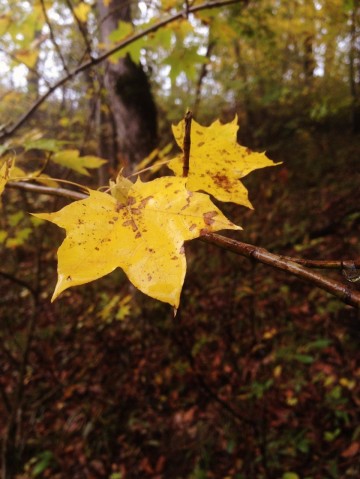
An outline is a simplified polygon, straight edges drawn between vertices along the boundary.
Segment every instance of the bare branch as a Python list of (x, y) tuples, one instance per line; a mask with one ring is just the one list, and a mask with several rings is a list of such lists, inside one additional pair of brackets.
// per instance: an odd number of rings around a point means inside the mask
[(47, 14), (46, 6), (45, 5), (44, 0), (40, 0), (43, 13), (46, 23), (49, 29), (50, 35), (51, 40), (56, 51), (58, 55), (64, 69), (67, 74), (69, 74), (69, 71), (67, 67), (66, 63), (59, 46), (56, 40), (50, 20)]
[(72, 6), (71, 0), (65, 0), (65, 1), (73, 16), (80, 32), (83, 38), (86, 48), (86, 53), (90, 59), (91, 57), (92, 59), (92, 47), (88, 38), (87, 32), (84, 25), (77, 16), (74, 11), (73, 4)]
[[(235, 240), (216, 234), (208, 234), (201, 237), (202, 240), (220, 247), (224, 249), (268, 265), (296, 276), (332, 294), (345, 303), (360, 309), (360, 293), (352, 289), (347, 285), (330, 278), (328, 278), (301, 265), (304, 261), (308, 266), (319, 267), (319, 262), (317, 261), (298, 259), (300, 258), (285, 257), (271, 253), (263, 248)], [(20, 182), (7, 182), (6, 187), (21, 189), (37, 193), (63, 197), (69, 199), (76, 200), (86, 198), (88, 195), (78, 192), (62, 188), (55, 188)], [(346, 268), (350, 266), (359, 264), (359, 260), (333, 260), (328, 262), (324, 261), (320, 262), (322, 269), (328, 263), (328, 268)]]
[[(133, 35), (121, 42), (115, 47), (107, 51), (98, 57), (96, 58), (92, 58), (72, 70), (65, 76), (59, 80), (42, 96), (34, 103), (28, 111), (23, 114), (17, 122), (1, 130), (0, 136), (0, 140), (3, 140), (13, 135), (39, 108), (57, 89), (69, 81), (80, 73), (99, 64), (115, 53), (123, 49), (130, 44), (143, 37), (158, 30), (163, 27), (174, 22), (183, 17), (185, 11), (181, 11), (165, 19), (160, 21), (136, 34)], [(195, 6), (189, 7), (189, 13), (195, 13), (206, 9), (219, 8), (237, 3), (246, 3), (245, 1), (239, 0), (222, 0), (218, 1), (211, 1)]]
[(86, 198), (88, 195), (82, 193), (67, 189), (61, 188), (56, 188), (39, 185), (26, 182), (9, 182), (5, 185), (10, 188), (18, 189), (36, 193), (39, 194), (43, 194), (60, 197), (66, 198), (72, 200), (77, 200)]
[(285, 271), (294, 275), (310, 283), (315, 285), (337, 297), (347, 304), (360, 308), (360, 293), (350, 288), (349, 286), (310, 270), (292, 260), (271, 253), (265, 249), (252, 245), (227, 238), (217, 234), (209, 234), (202, 237), (202, 240), (238, 254), (271, 266), (277, 269)]

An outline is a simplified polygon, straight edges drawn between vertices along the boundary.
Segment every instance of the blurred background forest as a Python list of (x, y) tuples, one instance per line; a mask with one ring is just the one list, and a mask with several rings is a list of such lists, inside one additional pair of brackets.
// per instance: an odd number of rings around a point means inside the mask
[[(197, 240), (187, 245), (188, 271), (176, 319), (169, 307), (133, 291), (121, 270), (92, 283), (67, 290), (54, 304), (49, 303), (56, 281), (56, 250), (64, 236), (54, 225), (37, 222), (28, 212), (55, 211), (69, 202), (65, 199), (19, 188), (15, 183), (3, 192), (0, 205), (0, 426), (2, 479), (52, 478), (57, 479), (161, 479), (356, 479), (360, 477), (360, 318), (357, 310), (296, 278)], [(359, 258), (360, 200), (360, 9), (358, 0), (246, 0), (188, 13), (199, 1), (151, 0), (0, 0), (0, 163), (11, 154), (16, 157), (19, 177), (33, 175), (33, 184), (60, 187), (56, 181), (36, 178), (45, 174), (97, 188), (114, 178), (122, 166), (129, 174), (144, 160), (166, 160), (175, 149), (170, 128), (191, 108), (197, 121), (206, 126), (219, 117), (224, 123), (239, 115), (239, 142), (282, 163), (279, 167), (257, 171), (244, 180), (255, 210), (226, 205), (226, 214), (245, 229), (235, 237), (279, 254), (308, 258), (346, 260)], [(183, 11), (174, 21), (153, 30), (106, 60), (96, 63), (96, 59), (123, 39)], [(357, 272), (326, 271), (327, 275), (359, 288)], [(109, 160), (103, 166), (87, 163), (90, 173), (78, 166), (77, 157), (91, 155)], [(144, 180), (159, 173), (146, 172)]]

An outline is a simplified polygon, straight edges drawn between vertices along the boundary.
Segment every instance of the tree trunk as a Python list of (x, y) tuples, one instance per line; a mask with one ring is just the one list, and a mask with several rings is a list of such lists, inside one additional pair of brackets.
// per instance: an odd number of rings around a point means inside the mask
[(354, 133), (360, 133), (360, 110), (359, 87), (359, 81), (360, 77), (359, 70), (360, 65), (359, 42), (357, 28), (357, 15), (359, 3), (359, 0), (355, 0), (350, 16), (350, 39), (349, 62), (350, 91), (352, 99), (352, 128)]
[[(127, 174), (133, 170), (135, 164), (145, 157), (157, 146), (157, 114), (148, 79), (141, 65), (135, 64), (128, 54), (116, 63), (107, 62), (104, 80), (110, 112), (108, 117), (113, 119), (115, 142), (117, 151), (113, 152), (111, 160), (111, 166), (117, 169), (124, 167)], [(117, 28), (119, 20), (129, 22), (131, 21), (130, 3), (122, 0), (112, 0), (108, 7), (104, 6), (103, 0), (98, 0), (98, 9), (100, 16), (100, 29), (102, 42), (107, 43), (109, 34)], [(109, 136), (103, 150), (107, 151), (114, 142)], [(102, 128), (102, 141), (107, 136)]]

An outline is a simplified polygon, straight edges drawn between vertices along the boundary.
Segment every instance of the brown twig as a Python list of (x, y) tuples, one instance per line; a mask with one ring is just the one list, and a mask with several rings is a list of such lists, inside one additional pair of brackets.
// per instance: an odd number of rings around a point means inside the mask
[(232, 252), (271, 266), (277, 269), (285, 271), (294, 275), (310, 283), (315, 285), (341, 299), (345, 303), (360, 308), (360, 293), (352, 289), (347, 285), (330, 278), (328, 278), (301, 265), (292, 260), (274, 254), (262, 248), (235, 240), (216, 234), (209, 234), (202, 237), (203, 241), (213, 244)]
[(215, 45), (215, 41), (214, 40), (210, 40), (207, 47), (207, 51), (206, 52), (205, 57), (208, 61), (202, 64), (199, 76), (196, 87), (195, 99), (193, 109), (193, 115), (196, 116), (198, 111), (201, 98), (201, 91), (203, 83), (204, 80), (208, 72), (208, 67), (210, 59), (211, 53)]
[[(330, 278), (326, 277), (303, 266), (298, 263), (303, 261), (296, 258), (284, 257), (271, 253), (263, 248), (228, 238), (218, 234), (208, 234), (201, 237), (202, 240), (238, 254), (294, 275), (332, 294), (345, 303), (355, 307), (360, 308), (360, 293), (352, 289), (347, 285)], [(6, 184), (6, 187), (21, 189), (37, 193), (63, 197), (74, 200), (86, 198), (86, 194), (62, 188), (55, 188), (37, 185), (21, 182), (11, 182)], [(358, 265), (358, 260), (340, 260), (328, 262), (330, 265), (343, 268), (354, 263)], [(311, 267), (311, 260), (306, 260)], [(321, 267), (323, 268), (326, 262), (323, 261)]]
[[(39, 108), (57, 89), (82, 72), (99, 64), (115, 53), (123, 49), (130, 44), (147, 35), (154, 32), (167, 25), (170, 24), (183, 17), (183, 10), (145, 29), (140, 32), (129, 37), (117, 45), (96, 58), (91, 58), (72, 70), (65, 76), (59, 80), (42, 96), (34, 103), (28, 111), (23, 114), (17, 122), (10, 125), (11, 127), (3, 128), (0, 134), (0, 140), (3, 140), (13, 135)], [(223, 0), (221, 1), (210, 1), (199, 5), (193, 6), (189, 8), (189, 13), (195, 13), (206, 9), (219, 8), (240, 2), (242, 0)]]
[(50, 20), (47, 14), (46, 6), (45, 5), (44, 0), (40, 0), (42, 11), (47, 25), (49, 29), (50, 37), (52, 43), (66, 73), (69, 74), (69, 71), (59, 46), (56, 40)]
[(86, 53), (84, 54), (87, 54), (89, 58), (92, 58), (92, 47), (89, 40), (87, 33), (87, 32), (83, 23), (77, 16), (72, 5), (71, 0), (65, 0), (66, 3), (71, 13), (74, 18), (79, 30), (81, 35), (83, 38), (85, 45), (86, 49)]
[(192, 113), (191, 111), (187, 111), (185, 115), (184, 121), (185, 123), (185, 129), (183, 143), (183, 177), (188, 177), (189, 169), (190, 156), (191, 140), (191, 131)]

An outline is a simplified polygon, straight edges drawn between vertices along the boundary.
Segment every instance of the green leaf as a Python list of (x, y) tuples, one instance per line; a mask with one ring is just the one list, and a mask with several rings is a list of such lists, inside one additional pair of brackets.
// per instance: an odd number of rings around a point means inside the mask
[(23, 146), (24, 146), (26, 151), (33, 149), (50, 151), (53, 152), (57, 152), (62, 149), (67, 142), (65, 141), (58, 141), (60, 140), (41, 138), (43, 139), (31, 140), (25, 141)]
[(314, 359), (312, 356), (303, 354), (294, 354), (292, 358), (304, 364), (309, 364), (313, 363)]
[(291, 472), (287, 472), (283, 474), (282, 479), (300, 479), (300, 477), (297, 473)]
[[(132, 42), (128, 45), (109, 57), (110, 61), (114, 62), (116, 63), (119, 59), (124, 57), (127, 54), (129, 54), (135, 63), (139, 63), (140, 59), (141, 49), (145, 47), (147, 42), (144, 38), (140, 38), (139, 40)], [(134, 34), (134, 29), (132, 24), (127, 22), (119, 21), (117, 29), (111, 32), (108, 38), (112, 42), (113, 46), (123, 41), (127, 38)]]

